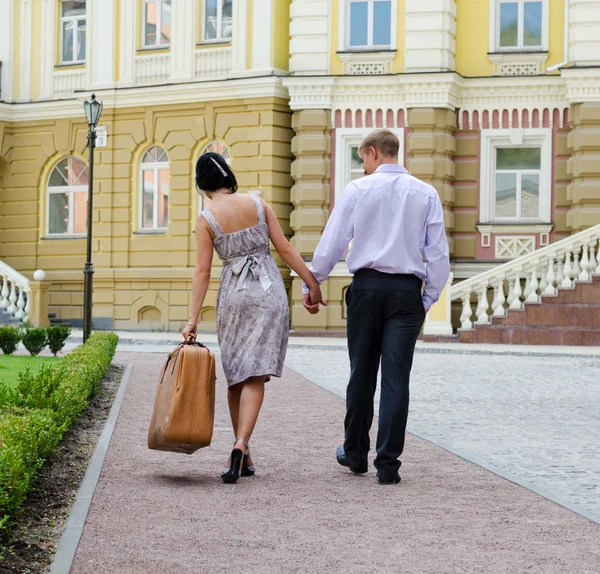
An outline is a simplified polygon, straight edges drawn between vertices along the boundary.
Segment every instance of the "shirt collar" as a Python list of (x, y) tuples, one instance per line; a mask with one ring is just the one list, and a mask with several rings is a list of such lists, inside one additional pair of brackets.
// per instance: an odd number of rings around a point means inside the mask
[(408, 173), (408, 171), (402, 166), (398, 164), (393, 164), (388, 163), (379, 165), (374, 173), (381, 172), (404, 173)]

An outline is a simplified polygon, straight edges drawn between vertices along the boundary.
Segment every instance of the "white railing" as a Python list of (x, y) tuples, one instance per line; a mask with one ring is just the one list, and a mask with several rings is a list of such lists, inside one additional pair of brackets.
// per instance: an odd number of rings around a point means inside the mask
[(195, 75), (196, 79), (205, 79), (226, 76), (231, 69), (231, 46), (216, 48), (208, 48), (196, 50), (195, 71)]
[(155, 54), (144, 54), (136, 56), (135, 61), (135, 77), (137, 83), (164, 83), (169, 79), (170, 73), (170, 56), (169, 52)]
[[(489, 324), (492, 317), (501, 317), (506, 315), (508, 309), (522, 309), (525, 302), (540, 302), (542, 295), (555, 295), (559, 288), (573, 288), (576, 281), (590, 281), (593, 275), (600, 275), (600, 224), (569, 237), (452, 286), (450, 290), (450, 300), (462, 300), (461, 330), (473, 329), (473, 310), (471, 306), (472, 295), (476, 293), (478, 302), (475, 312), (476, 324)], [(493, 298), (490, 305), (488, 294), (488, 287), (494, 288)], [(526, 280), (524, 290), (522, 280)]]
[(2, 281), (2, 286), (0, 290), (0, 311), (4, 311), (9, 314), (20, 320), (27, 321), (30, 313), (30, 297), (29, 280), (24, 276), (0, 260), (0, 278)]
[(73, 96), (75, 91), (85, 89), (86, 73), (85, 69), (79, 69), (75, 70), (56, 70), (54, 73), (54, 97), (66, 97)]

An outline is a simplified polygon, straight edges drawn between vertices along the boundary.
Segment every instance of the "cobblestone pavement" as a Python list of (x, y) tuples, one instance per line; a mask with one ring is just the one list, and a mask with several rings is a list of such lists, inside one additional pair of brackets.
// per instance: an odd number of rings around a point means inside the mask
[[(453, 354), (434, 354), (420, 348), (415, 356), (411, 382), (411, 405), (409, 419), (409, 431), (506, 477), (600, 523), (600, 359)], [(286, 365), (314, 383), (344, 398), (349, 372), (348, 352), (341, 347), (331, 349), (290, 347)]]

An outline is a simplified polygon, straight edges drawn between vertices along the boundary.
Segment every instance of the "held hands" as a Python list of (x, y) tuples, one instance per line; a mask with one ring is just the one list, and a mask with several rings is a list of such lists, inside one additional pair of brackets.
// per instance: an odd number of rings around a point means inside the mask
[(327, 306), (327, 302), (322, 298), (321, 290), (319, 285), (310, 288), (309, 293), (303, 296), (303, 304), (307, 311), (311, 314), (316, 314), (320, 311), (319, 305)]

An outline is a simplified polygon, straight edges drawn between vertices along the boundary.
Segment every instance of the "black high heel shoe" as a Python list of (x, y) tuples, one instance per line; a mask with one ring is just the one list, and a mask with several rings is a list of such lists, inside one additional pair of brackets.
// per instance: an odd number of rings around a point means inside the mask
[[(221, 475), (223, 482), (229, 484), (237, 482), (239, 478), (242, 471), (242, 464), (244, 456), (245, 456), (242, 450), (235, 447), (232, 451), (230, 456), (231, 462), (230, 467), (226, 472)], [(242, 442), (247, 448), (247, 444), (242, 440), (238, 439), (234, 444), (234, 447), (238, 442)]]
[(256, 470), (256, 466), (248, 466), (249, 456), (249, 448), (246, 444), (247, 449), (246, 454), (244, 454), (242, 462), (242, 467), (241, 476), (246, 477), (255, 475)]

